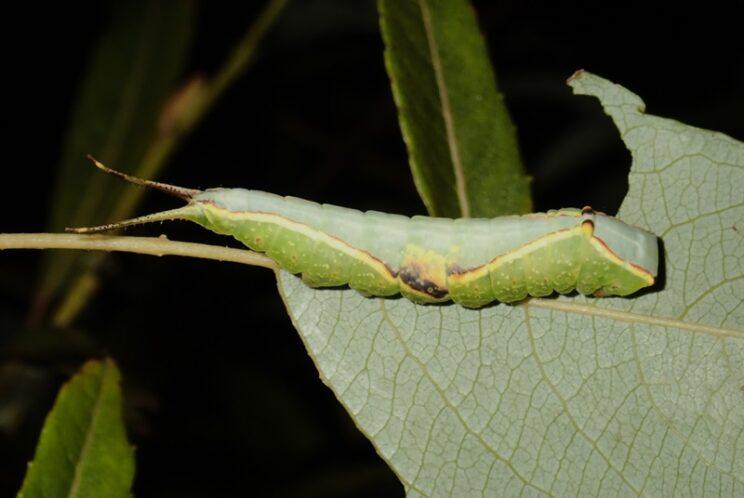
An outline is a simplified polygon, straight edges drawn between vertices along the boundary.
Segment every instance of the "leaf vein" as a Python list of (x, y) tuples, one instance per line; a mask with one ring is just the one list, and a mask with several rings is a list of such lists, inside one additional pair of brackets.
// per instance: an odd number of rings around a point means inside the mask
[(536, 298), (522, 304), (526, 308), (533, 307), (611, 319), (633, 324), (643, 324), (691, 331), (719, 337), (727, 337), (744, 339), (744, 331), (695, 323), (686, 322), (678, 319), (657, 317), (627, 311), (602, 308), (591, 305), (584, 305), (575, 303), (542, 299)]
[(427, 0), (418, 0), (428, 44), (431, 62), (434, 72), (441, 103), (442, 116), (445, 126), (449, 151), (455, 177), (456, 191), (461, 210), (462, 217), (470, 218), (470, 209), (462, 161), (460, 156), (459, 145), (455, 131), (454, 119), (452, 113), (448, 90), (445, 80), (437, 42), (434, 34)]

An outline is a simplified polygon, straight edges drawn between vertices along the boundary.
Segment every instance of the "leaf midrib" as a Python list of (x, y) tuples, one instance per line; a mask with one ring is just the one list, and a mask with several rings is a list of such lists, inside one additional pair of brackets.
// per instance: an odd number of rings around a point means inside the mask
[(718, 337), (726, 337), (744, 339), (744, 331), (688, 322), (674, 318), (658, 317), (637, 313), (566, 302), (541, 299), (533, 299), (521, 305), (526, 308), (535, 307), (585, 315), (603, 317), (634, 324), (642, 324), (660, 326), (668, 328), (674, 328), (696, 332)]
[(74, 498), (78, 496), (79, 489), (82, 478), (83, 467), (92, 444), (93, 435), (96, 431), (98, 421), (102, 404), (104, 386), (108, 368), (108, 363), (104, 363), (102, 366), (103, 371), (101, 372), (100, 381), (96, 395), (95, 403), (93, 408), (83, 444), (79, 455), (75, 465), (74, 475), (67, 496), (69, 498)]
[(434, 73), (441, 104), (442, 117), (444, 122), (449, 152), (456, 184), (456, 192), (461, 211), (461, 216), (469, 219), (471, 211), (466, 188), (465, 177), (457, 139), (448, 91), (440, 58), (438, 45), (434, 35), (427, 0), (418, 0), (427, 41), (432, 67)]

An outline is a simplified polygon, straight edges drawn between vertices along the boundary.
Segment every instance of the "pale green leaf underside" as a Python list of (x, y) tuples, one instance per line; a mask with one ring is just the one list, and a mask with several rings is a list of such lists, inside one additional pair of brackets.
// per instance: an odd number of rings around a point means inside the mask
[(61, 390), (53, 408), (45, 421), (33, 461), (29, 466), (23, 485), (17, 498), (129, 498), (134, 471), (133, 449), (127, 442), (122, 416), (120, 374), (112, 360), (89, 361)]
[(744, 285), (741, 272), (744, 267), (744, 145), (723, 135), (644, 114), (642, 101), (627, 90), (588, 73), (581, 73), (571, 83), (577, 93), (595, 95), (613, 118), (633, 156), (629, 192), (619, 216), (664, 237), (666, 273), (664, 288), (630, 299), (589, 299), (581, 297), (534, 299), (520, 306), (499, 305), (473, 311), (457, 306), (417, 306), (404, 299), (367, 299), (350, 290), (312, 290), (290, 274), (280, 273), (279, 286), (295, 324), (322, 377), (402, 481), (409, 496), (744, 496)]

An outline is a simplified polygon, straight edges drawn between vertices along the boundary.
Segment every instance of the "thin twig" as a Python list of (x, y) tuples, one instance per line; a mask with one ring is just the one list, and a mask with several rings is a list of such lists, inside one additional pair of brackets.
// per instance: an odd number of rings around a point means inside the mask
[(42, 233), (21, 233), (17, 234), (0, 234), (0, 250), (13, 249), (68, 249), (128, 252), (158, 256), (181, 256), (232, 262), (268, 268), (274, 270), (278, 269), (277, 264), (271, 259), (261, 254), (247, 250), (189, 242), (173, 241), (163, 236), (159, 237), (143, 237)]

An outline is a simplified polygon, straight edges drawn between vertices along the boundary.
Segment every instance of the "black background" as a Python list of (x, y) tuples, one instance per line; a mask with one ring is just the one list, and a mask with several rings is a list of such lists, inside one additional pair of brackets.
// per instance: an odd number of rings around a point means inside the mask
[[(18, 426), (0, 433), (0, 496), (14, 495), (59, 385), (87, 358), (111, 354), (123, 371), (128, 431), (138, 451), (135, 496), (403, 496), (402, 487), (319, 378), (277, 295), (272, 273), (265, 269), (186, 259), (115, 255), (103, 268), (103, 285), (75, 326), (93, 339), (88, 349), (53, 348), (16, 356), (0, 350), (2, 364), (23, 365), (34, 373), (33, 396)], [(625, 195), (630, 157), (596, 99), (572, 96), (564, 80), (581, 67), (625, 86), (645, 99), (647, 111), (744, 139), (744, 68), (741, 17), (730, 2), (675, 4), (619, 2), (479, 1), (475, 5), (503, 91), (517, 126), (525, 164), (533, 178), (536, 210), (588, 204), (614, 214)], [(358, 208), (412, 214), (425, 213), (413, 185), (385, 69), (374, 1), (297, 0), (290, 5), (261, 47), (256, 62), (180, 148), (160, 178), (187, 187), (241, 186)], [(44, 232), (63, 137), (92, 45), (108, 11), (105, 4), (85, 3), (12, 8), (4, 16), (3, 46), (4, 114), (0, 232)], [(188, 71), (213, 74), (263, 2), (201, 2)], [(25, 334), (22, 325), (37, 280), (39, 252), (3, 252), (0, 258), (0, 348), (7, 337)], [(129, 235), (166, 233), (173, 239), (221, 243), (225, 240), (185, 223), (129, 230)], [(149, 194), (140, 213), (175, 207), (172, 199)], [(0, 401), (9, 387), (0, 378)]]

